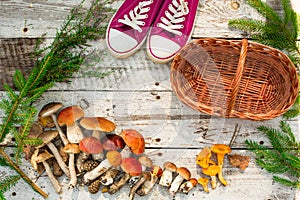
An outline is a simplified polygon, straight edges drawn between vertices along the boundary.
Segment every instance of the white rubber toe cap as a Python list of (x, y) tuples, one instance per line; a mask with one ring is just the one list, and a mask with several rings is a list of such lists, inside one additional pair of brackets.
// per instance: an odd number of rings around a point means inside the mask
[(134, 49), (138, 44), (138, 42), (133, 38), (126, 34), (115, 29), (111, 29), (108, 36), (108, 40), (107, 42), (109, 46), (109, 47), (114, 54), (124, 54), (131, 53), (128, 51), (134, 50)]
[(152, 55), (154, 59), (168, 59), (172, 56), (177, 52), (179, 51), (181, 47), (176, 43), (171, 40), (168, 39), (160, 36), (158, 35), (152, 35), (150, 39), (149, 38), (148, 50), (150, 54), (151, 57)]

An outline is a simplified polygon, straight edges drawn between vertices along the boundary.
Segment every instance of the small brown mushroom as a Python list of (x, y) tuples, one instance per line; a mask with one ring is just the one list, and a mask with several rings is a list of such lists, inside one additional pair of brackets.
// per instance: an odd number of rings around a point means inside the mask
[(207, 175), (211, 177), (211, 185), (212, 189), (215, 189), (217, 185), (216, 175), (220, 172), (220, 167), (217, 165), (211, 165), (207, 168), (202, 168), (202, 170), (203, 174)]
[(54, 157), (47, 151), (39, 152), (39, 149), (37, 149), (34, 153), (31, 158), (31, 163), (35, 170), (36, 169), (37, 171), (37, 165), (38, 163), (42, 163), (48, 176), (50, 181), (54, 188), (57, 193), (61, 193), (62, 192), (62, 188), (60, 184), (53, 174), (49, 165), (46, 161), (51, 158)]
[(184, 180), (189, 180), (191, 175), (190, 171), (186, 168), (184, 167), (181, 167), (177, 168), (177, 175), (174, 180), (173, 180), (169, 189), (170, 194), (173, 196), (175, 196), (175, 194), (178, 190), (181, 184)]
[(56, 102), (52, 102), (47, 104), (41, 109), (41, 111), (39, 113), (39, 117), (41, 117), (42, 118), (51, 116), (51, 118), (52, 118), (61, 139), (64, 145), (65, 145), (69, 142), (65, 135), (61, 129), (57, 122), (57, 118), (55, 114), (58, 110), (62, 108), (62, 103)]
[(211, 151), (217, 154), (217, 157), (218, 165), (220, 169), (219, 174), (218, 172), (218, 177), (221, 183), (225, 186), (227, 185), (227, 183), (223, 176), (223, 173), (222, 173), (224, 158), (225, 154), (227, 154), (231, 152), (231, 148), (227, 145), (223, 144), (215, 144), (211, 147)]
[(160, 185), (168, 187), (171, 185), (173, 178), (173, 172), (174, 174), (177, 170), (177, 168), (175, 164), (171, 162), (165, 162), (163, 168), (164, 166), (164, 170), (160, 179), (159, 184)]
[(197, 183), (197, 179), (193, 178), (191, 178), (187, 181), (186, 181), (180, 185), (179, 191), (183, 193), (187, 194), (196, 186), (198, 182)]
[(75, 187), (77, 183), (77, 176), (75, 166), (75, 154), (81, 153), (78, 145), (73, 143), (68, 143), (64, 148), (64, 152), (68, 154), (69, 154), (69, 166), (70, 176), (69, 189), (71, 189)]
[[(78, 120), (84, 116), (84, 112), (83, 111), (80, 107), (75, 105), (76, 106), (70, 106), (61, 110), (57, 118), (58, 125), (61, 126), (67, 126), (67, 138), (70, 143), (79, 143), (84, 137), (82, 132), (80, 128), (77, 123)], [(65, 145), (67, 144), (63, 141)]]
[(57, 161), (58, 164), (64, 173), (69, 177), (70, 177), (70, 172), (66, 164), (62, 158), (57, 148), (56, 147), (51, 141), (58, 136), (59, 132), (57, 131), (45, 131), (41, 134), (40, 134), (38, 138), (40, 138), (43, 142), (44, 143), (36, 148), (40, 148), (45, 145), (50, 149), (54, 156)]
[(209, 181), (209, 179), (207, 178), (202, 177), (198, 179), (198, 184), (199, 182), (200, 186), (201, 184), (205, 192), (209, 193), (208, 185)]

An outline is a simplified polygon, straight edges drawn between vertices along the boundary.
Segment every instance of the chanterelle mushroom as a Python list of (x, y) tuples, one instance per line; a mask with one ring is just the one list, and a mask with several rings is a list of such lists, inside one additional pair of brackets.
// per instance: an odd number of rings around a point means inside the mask
[(159, 186), (160, 185), (168, 187), (171, 185), (173, 178), (173, 173), (175, 173), (177, 169), (176, 165), (174, 163), (170, 162), (165, 162), (163, 168), (164, 166), (164, 170), (162, 174), (161, 178), (159, 182)]
[(175, 177), (175, 178), (171, 184), (171, 185), (169, 189), (169, 191), (172, 196), (175, 196), (175, 194), (178, 190), (181, 184), (184, 180), (189, 180), (191, 175), (190, 171), (187, 168), (183, 167), (179, 167), (176, 172), (179, 174)]
[(62, 192), (62, 188), (60, 184), (53, 174), (49, 165), (46, 161), (51, 158), (54, 157), (47, 151), (39, 152), (39, 149), (36, 149), (36, 150), (32, 156), (31, 159), (31, 163), (35, 170), (37, 170), (37, 165), (38, 163), (42, 163), (44, 166), (46, 172), (54, 188), (57, 193), (61, 193)]
[(207, 178), (202, 177), (198, 179), (198, 184), (199, 182), (200, 186), (201, 184), (205, 192), (209, 193), (208, 185), (209, 181), (209, 179)]
[[(102, 137), (104, 137), (103, 131), (104, 132), (111, 132), (116, 129), (116, 125), (111, 121), (102, 117), (85, 117), (80, 121), (80, 125), (84, 128), (88, 130), (92, 130), (93, 131), (92, 136), (100, 141)], [(92, 156), (94, 160), (103, 160), (104, 156), (103, 154), (93, 154)]]
[(69, 142), (66, 137), (64, 133), (62, 131), (60, 127), (57, 122), (57, 118), (55, 114), (58, 110), (62, 108), (62, 103), (56, 102), (53, 102), (46, 104), (41, 110), (39, 113), (39, 117), (47, 117), (51, 116), (58, 132), (59, 132), (59, 135), (64, 145), (65, 145)]
[(64, 152), (68, 154), (69, 154), (69, 165), (70, 177), (69, 188), (74, 188), (76, 186), (77, 182), (77, 178), (75, 166), (75, 154), (81, 153), (78, 145), (73, 143), (68, 143), (64, 148)]
[(217, 165), (211, 165), (207, 168), (202, 168), (202, 170), (203, 174), (207, 175), (211, 177), (211, 185), (212, 189), (215, 189), (217, 185), (216, 175), (220, 172), (220, 167)]
[(43, 141), (43, 145), (38, 146), (37, 148), (39, 148), (44, 145), (47, 145), (49, 149), (50, 149), (53, 154), (53, 155), (57, 161), (58, 164), (64, 173), (69, 177), (70, 177), (70, 173), (68, 168), (64, 161), (63, 160), (58, 150), (55, 145), (51, 142), (53, 139), (57, 137), (58, 133), (58, 131), (45, 131), (37, 138), (39, 138)]
[(70, 106), (61, 110), (57, 118), (58, 125), (61, 126), (67, 125), (67, 137), (70, 143), (79, 143), (84, 137), (82, 132), (80, 128), (77, 123), (77, 119), (78, 120), (84, 116), (84, 112), (83, 111), (79, 106), (75, 105), (76, 106)]
[(216, 164), (210, 159), (211, 157), (211, 152), (210, 148), (206, 147), (204, 148), (203, 148), (201, 152), (197, 155), (196, 162), (197, 164), (203, 168), (207, 168), (209, 165), (210, 164)]
[(217, 158), (219, 169), (220, 167), (220, 172), (218, 173), (218, 177), (221, 183), (225, 186), (227, 185), (227, 183), (223, 176), (222, 172), (224, 159), (225, 154), (227, 154), (231, 152), (231, 148), (227, 145), (223, 144), (215, 144), (211, 147), (211, 151), (217, 154)]

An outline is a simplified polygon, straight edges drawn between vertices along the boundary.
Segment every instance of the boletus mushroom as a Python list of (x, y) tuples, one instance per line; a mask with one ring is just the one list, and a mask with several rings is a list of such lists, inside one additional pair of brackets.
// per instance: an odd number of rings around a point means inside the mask
[(193, 178), (190, 178), (190, 179), (184, 182), (180, 185), (179, 191), (183, 193), (187, 194), (196, 186), (198, 182), (197, 183), (197, 179)]
[(175, 196), (175, 194), (178, 190), (181, 184), (184, 180), (189, 180), (191, 175), (190, 171), (186, 168), (184, 167), (181, 167), (177, 168), (177, 175), (174, 180), (173, 180), (169, 189), (170, 194), (173, 196)]
[(168, 187), (171, 185), (173, 178), (173, 174), (177, 171), (177, 167), (174, 163), (170, 162), (165, 162), (163, 166), (164, 168), (164, 170), (160, 179), (159, 184), (160, 185)]
[(63, 151), (69, 155), (69, 166), (70, 176), (69, 189), (71, 189), (75, 187), (77, 183), (77, 176), (75, 166), (75, 154), (79, 154), (80, 152), (80, 150), (78, 144), (72, 143), (70, 143), (65, 146), (64, 147)]

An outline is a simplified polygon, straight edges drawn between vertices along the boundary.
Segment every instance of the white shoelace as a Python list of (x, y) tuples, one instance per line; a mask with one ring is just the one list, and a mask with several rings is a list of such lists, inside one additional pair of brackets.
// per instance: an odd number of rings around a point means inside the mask
[(148, 14), (146, 14), (150, 11), (150, 7), (146, 7), (153, 3), (153, 0), (149, 0), (147, 1), (143, 1), (138, 4), (133, 10), (130, 10), (129, 15), (124, 15), (124, 19), (119, 19), (118, 22), (122, 23), (131, 27), (136, 30), (140, 32), (142, 32), (142, 30), (140, 26), (144, 26), (145, 24), (145, 22), (143, 20), (148, 18)]
[(183, 17), (189, 13), (189, 10), (187, 6), (187, 2), (186, 2), (183, 0), (179, 0), (179, 4), (177, 1), (178, 0), (173, 0), (171, 5), (170, 3), (168, 8), (169, 9), (165, 11), (166, 19), (165, 17), (161, 17), (161, 22), (163, 23), (158, 23), (157, 26), (166, 30), (167, 31), (172, 33), (176, 35), (182, 35), (182, 33), (179, 29), (185, 28), (184, 27), (181, 23), (185, 21), (185, 17)]

